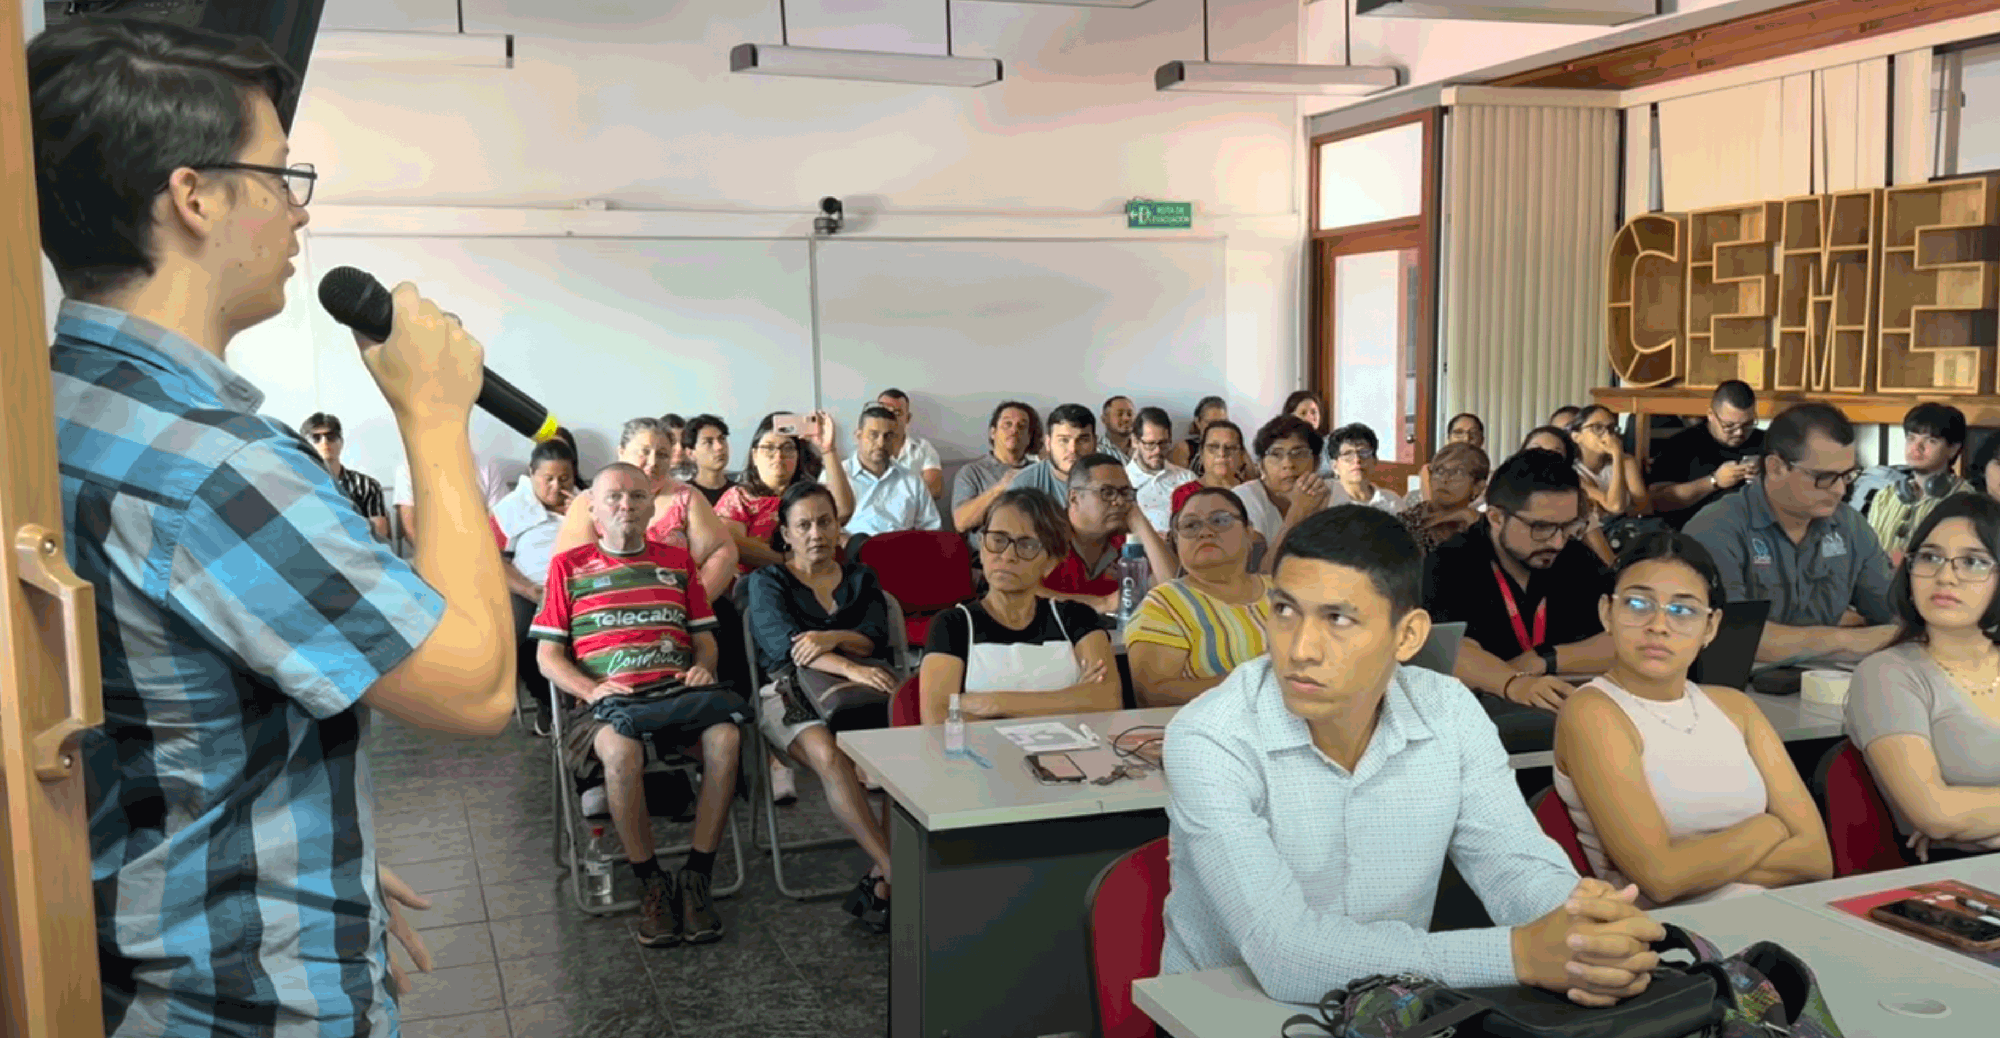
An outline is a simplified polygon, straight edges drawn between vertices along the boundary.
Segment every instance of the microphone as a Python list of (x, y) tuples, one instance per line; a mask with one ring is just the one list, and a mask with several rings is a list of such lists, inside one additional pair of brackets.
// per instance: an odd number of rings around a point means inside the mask
[[(324, 309), (337, 321), (379, 344), (390, 336), (394, 315), (393, 295), (375, 276), (352, 266), (340, 266), (328, 272), (319, 283), (319, 299)], [(490, 415), (537, 443), (552, 439), (559, 424), (556, 418), (543, 406), (489, 368), (484, 368), (482, 387), (476, 403)]]

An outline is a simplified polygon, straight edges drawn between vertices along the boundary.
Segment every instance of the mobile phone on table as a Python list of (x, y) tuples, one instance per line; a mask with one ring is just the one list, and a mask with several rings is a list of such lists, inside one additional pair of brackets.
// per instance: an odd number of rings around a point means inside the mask
[(1962, 949), (1980, 951), (2000, 949), (2000, 926), (1972, 915), (1916, 899), (1904, 899), (1876, 907), (1870, 913), (1871, 917), (1888, 925)]
[(800, 435), (808, 424), (808, 419), (798, 414), (782, 412), (772, 415), (772, 430), (783, 435)]
[(1030, 769), (1041, 782), (1081, 783), (1086, 777), (1084, 771), (1067, 753), (1055, 752), (1042, 752), (1027, 755), (1027, 763)]

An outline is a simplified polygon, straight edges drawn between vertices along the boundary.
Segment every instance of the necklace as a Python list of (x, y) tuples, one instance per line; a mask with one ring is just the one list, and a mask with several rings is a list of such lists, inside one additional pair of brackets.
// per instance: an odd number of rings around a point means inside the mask
[(1635, 702), (1663, 724), (1691, 736), (1699, 725), (1699, 698), (1691, 694), (1684, 694), (1681, 701), (1688, 702), (1688, 719), (1685, 725), (1673, 719), (1659, 710), (1653, 701), (1627, 692), (1626, 696)]
[(1970, 669), (1947, 663), (1927, 647), (1927, 651), (1941, 670), (1971, 696), (1983, 696), (2000, 692), (2000, 667), (1996, 667), (1992, 677), (1982, 682), (1978, 676), (1992, 663), (1991, 652), (1976, 666)]

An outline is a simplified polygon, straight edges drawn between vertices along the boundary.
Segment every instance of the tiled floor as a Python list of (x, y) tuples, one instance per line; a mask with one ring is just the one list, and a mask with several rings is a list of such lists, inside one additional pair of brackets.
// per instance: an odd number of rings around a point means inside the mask
[[(373, 745), (381, 858), (435, 904), (414, 916), (437, 963), (433, 973), (419, 976), (402, 1006), (405, 1038), (618, 1038), (622, 1036), (859, 1038), (886, 1034), (888, 937), (868, 934), (832, 900), (796, 902), (776, 892), (768, 854), (746, 846), (747, 880), (741, 893), (717, 902), (728, 931), (719, 943), (648, 950), (632, 940), (632, 914), (593, 919), (575, 908), (553, 856), (554, 821), (548, 743), (512, 729), (495, 740), (472, 742), (410, 730), (378, 715)], [(865, 855), (852, 847), (786, 856), (792, 885), (847, 886), (867, 867)], [(816, 782), (801, 771), (799, 804), (780, 809), (783, 838), (838, 834)], [(718, 887), (736, 876), (726, 838), (715, 876)], [(740, 830), (748, 840), (752, 816), (740, 795), (736, 805)]]

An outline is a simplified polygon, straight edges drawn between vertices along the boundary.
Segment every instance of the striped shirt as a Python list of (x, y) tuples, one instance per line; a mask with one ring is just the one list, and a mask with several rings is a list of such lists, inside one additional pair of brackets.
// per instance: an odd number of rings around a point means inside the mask
[(530, 627), (531, 637), (568, 645), (581, 671), (599, 681), (615, 681), (640, 692), (677, 683), (694, 662), (693, 634), (714, 630), (717, 625), (692, 558), (684, 549), (647, 540), (640, 550), (625, 555), (609, 553), (597, 544), (587, 544), (558, 555), (551, 562), (544, 603)]
[(387, 514), (383, 486), (379, 481), (348, 466), (343, 466), (340, 474), (334, 478), (335, 484), (364, 518), (386, 518)]
[(71, 565), (96, 587), (105, 725), (85, 737), (83, 752), (107, 1033), (112, 1036), (327, 1038), (394, 1034), (399, 1016), (387, 993), (386, 917), (377, 880), (371, 785), (362, 746), (369, 726), (361, 696), (430, 635), (444, 604), (407, 564), (379, 545), (308, 444), (286, 425), (257, 414), (263, 394), (216, 358), (178, 334), (121, 312), (68, 300), (62, 304), (50, 353), (67, 547)]
[(1151, 589), (1124, 628), (1124, 644), (1152, 643), (1189, 653), (1184, 678), (1208, 678), (1226, 675), (1243, 663), (1266, 653), (1265, 629), (1269, 618), (1268, 579), (1260, 576), (1258, 596), (1249, 606), (1226, 603), (1177, 579)]
[(1962, 479), (1952, 476), (1943, 494), (1927, 495), (1913, 503), (1904, 501), (1897, 492), (1897, 485), (1893, 482), (1877, 491), (1869, 504), (1866, 519), (1883, 550), (1890, 553), (1904, 553), (1911, 548), (1910, 540), (1932, 511), (1946, 497), (1968, 490), (1971, 485)]

